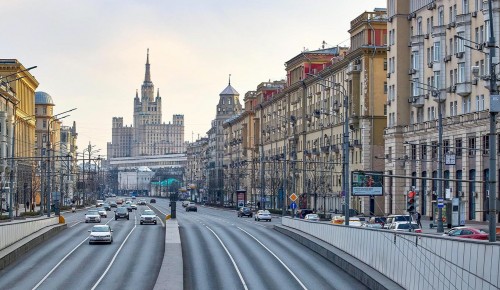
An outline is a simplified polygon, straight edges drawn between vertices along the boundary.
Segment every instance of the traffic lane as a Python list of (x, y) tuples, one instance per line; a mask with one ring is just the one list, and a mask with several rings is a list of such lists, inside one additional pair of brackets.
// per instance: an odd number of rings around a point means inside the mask
[[(286, 270), (291, 277), (295, 280), (294, 274), (297, 278), (296, 284), (300, 281), (309, 289), (367, 289), (362, 284), (340, 268), (336, 266), (318, 254), (303, 246), (294, 240), (273, 230), (269, 222), (256, 222), (252, 220), (237, 218), (220, 211), (208, 209), (205, 215), (198, 217), (199, 220), (206, 224), (212, 224), (218, 229), (238, 228), (240, 232), (235, 234), (241, 237), (241, 241), (234, 241), (227, 243), (233, 246), (235, 242), (239, 246), (243, 245), (244, 256), (254, 256), (254, 263), (259, 263), (264, 260), (256, 255), (256, 249), (258, 254), (262, 252), (269, 256), (276, 255), (275, 259), (282, 262), (281, 271)], [(261, 283), (258, 287), (270, 288), (268, 279), (262, 279)], [(254, 274), (248, 274), (252, 276), (258, 275), (250, 280), (252, 281), (259, 281), (259, 272), (257, 269)], [(248, 261), (242, 260), (242, 263), (247, 263), (242, 267), (251, 269)], [(287, 281), (283, 281), (277, 284), (281, 287)], [(264, 262), (263, 267), (267, 269), (275, 267), (268, 267)], [(253, 244), (253, 247), (244, 244)], [(237, 251), (240, 247), (232, 250)], [(271, 277), (274, 279), (274, 273)]]
[(31, 289), (54, 267), (70, 252), (89, 236), (88, 230), (95, 224), (90, 224), (80, 223), (72, 227), (67, 227), (65, 230), (31, 250), (15, 262), (4, 269), (0, 273), (0, 289)]
[[(53, 267), (46, 269), (45, 273), (50, 273), (45, 280), (40, 280), (38, 289), (92, 289), (113, 258), (116, 252), (119, 248), (134, 225), (133, 218), (131, 215), (131, 220), (120, 220), (116, 221), (113, 219), (109, 220), (109, 224), (113, 231), (113, 244), (89, 244), (87, 239), (83, 240), (79, 246), (75, 247), (73, 252), (69, 252), (64, 260), (57, 261), (60, 263), (57, 268)], [(86, 231), (87, 238), (90, 234)]]
[(243, 285), (229, 255), (227, 253), (215, 235), (206, 227), (196, 219), (188, 216), (183, 218), (179, 217), (179, 229), (182, 242), (182, 250), (184, 269), (184, 289), (244, 289)]
[(139, 215), (137, 215), (137, 220), (134, 229), (121, 249), (107, 273), (102, 279), (96, 289), (153, 289), (163, 260), (165, 245), (165, 229), (158, 221), (158, 225), (150, 224), (139, 225)]

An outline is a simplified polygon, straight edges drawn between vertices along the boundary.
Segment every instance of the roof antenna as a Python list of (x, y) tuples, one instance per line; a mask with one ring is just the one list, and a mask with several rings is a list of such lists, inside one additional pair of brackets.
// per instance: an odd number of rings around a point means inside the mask
[(229, 74), (229, 85), (231, 85), (231, 74)]

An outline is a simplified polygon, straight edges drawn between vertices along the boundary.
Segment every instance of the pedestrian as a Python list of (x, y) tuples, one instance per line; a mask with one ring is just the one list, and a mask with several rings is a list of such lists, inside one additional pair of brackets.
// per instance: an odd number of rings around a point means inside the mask
[(416, 214), (417, 225), (421, 228), (422, 228), (421, 221), (421, 215), (418, 211)]

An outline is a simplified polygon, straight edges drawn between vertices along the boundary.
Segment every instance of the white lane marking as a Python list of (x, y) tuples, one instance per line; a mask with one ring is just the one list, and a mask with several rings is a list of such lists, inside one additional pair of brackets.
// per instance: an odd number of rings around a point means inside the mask
[[(52, 268), (50, 272), (45, 275), (39, 283), (34, 286), (33, 290), (37, 289), (58, 267), (63, 262), (78, 248), (85, 242), (90, 238), (88, 237), (87, 237), (74, 248), (65, 256)], [(109, 221), (104, 224), (106, 225), (112, 220), (109, 220)]]
[(231, 260), (234, 267), (237, 272), (241, 282), (242, 282), (243, 285), (245, 290), (248, 290), (248, 288), (236, 263), (232, 256), (222, 241), (219, 237), (212, 229), (207, 226), (205, 227), (210, 230), (215, 236), (219, 241), (222, 246), (228, 255)]
[(117, 256), (120, 252), (123, 247), (130, 236), (135, 229), (137, 225), (135, 223), (134, 226), (122, 243), (119, 248), (116, 252), (108, 266), (104, 272), (95, 284), (91, 289), (92, 290), (94, 290), (99, 284), (105, 276), (113, 264)]
[(280, 262), (295, 279), (301, 286), (303, 289), (307, 290), (306, 286), (304, 285), (292, 271), (290, 268), (285, 265), (283, 261), (268, 248), (261, 242), (251, 234), (249, 233), (245, 230), (239, 227), (237, 228), (239, 229), (251, 237), (256, 241), (270, 253)]
[(83, 223), (80, 221), (78, 222), (77, 222), (74, 224), (68, 227), (72, 227), (75, 226), (80, 223)]

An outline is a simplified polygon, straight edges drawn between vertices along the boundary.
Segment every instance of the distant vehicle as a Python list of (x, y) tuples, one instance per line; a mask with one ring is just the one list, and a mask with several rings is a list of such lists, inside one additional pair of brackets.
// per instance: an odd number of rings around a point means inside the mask
[(125, 219), (129, 220), (129, 213), (126, 207), (120, 207), (115, 210), (115, 220), (117, 220), (121, 218), (127, 218)]
[(107, 211), (102, 207), (98, 208), (97, 207), (97, 211), (99, 212), (100, 217), (104, 217), (107, 218)]
[(111, 194), (111, 197), (116, 197), (116, 194)]
[(130, 206), (133, 210), (137, 210), (137, 205), (135, 204), (130, 204)]
[(182, 201), (182, 205), (183, 207), (187, 207), (188, 206), (190, 202), (186, 200), (184, 201)]
[(132, 208), (131, 204), (126, 204), (122, 205), (122, 207), (127, 209), (129, 211), (127, 212), (132, 212), (133, 209)]
[(255, 221), (266, 220), (270, 222), (272, 218), (270, 212), (267, 210), (259, 210), (256, 214), (254, 218)]
[(368, 220), (368, 224), (379, 224), (382, 226), (380, 227), (384, 227), (385, 223), (386, 223), (387, 219), (386, 217), (370, 217), (369, 222)]
[(123, 202), (124, 202), (122, 198), (117, 198), (116, 201), (117, 204), (123, 204)]
[(138, 203), (140, 205), (146, 205), (146, 200), (144, 199), (140, 199)]
[(334, 224), (344, 224), (345, 216), (341, 216), (340, 215), (336, 216), (333, 216), (331, 220), (331, 223)]
[(304, 220), (313, 221), (319, 221), (320, 219), (318, 215), (316, 214), (307, 214), (304, 219)]
[(98, 243), (107, 243), (111, 244), (113, 241), (112, 233), (113, 231), (110, 227), (109, 225), (94, 225), (91, 230), (89, 230), (90, 234), (89, 239), (89, 244)]
[(73, 213), (76, 212), (76, 208), (77, 207), (73, 206), (72, 205), (71, 210)]
[(99, 212), (96, 210), (88, 210), (86, 214), (85, 215), (85, 223), (94, 222), (100, 223), (101, 219)]
[[(349, 217), (349, 226), (356, 227), (360, 227), (364, 224), (363, 223), (360, 219), (359, 217)], [(345, 219), (343, 223), (345, 226)]]
[(194, 202), (190, 202), (186, 207), (186, 212), (190, 211), (194, 211), (197, 212), (197, 207), (195, 203)]
[(238, 211), (237, 217), (242, 217), (246, 216), (251, 218), (253, 217), (253, 213), (250, 208), (246, 207), (241, 207)]
[(101, 207), (104, 203), (104, 201), (102, 200), (97, 200), (96, 203), (96, 207)]
[(366, 223), (362, 225), (363, 227), (377, 229), (381, 229), (384, 227), (381, 224), (377, 223)]
[(115, 202), (111, 202), (110, 205), (111, 208), (117, 208), (117, 203)]
[(140, 217), (140, 223), (141, 225), (145, 223), (152, 223), (157, 224), (157, 217), (153, 210), (144, 210)]
[(108, 203), (104, 203), (103, 206), (103, 208), (107, 211), (111, 211), (111, 205)]
[(483, 230), (470, 227), (454, 227), (447, 233), (442, 235), (444, 236), (460, 238), (472, 239), (485, 240), (489, 240), (489, 234), (484, 231)]
[(156, 203), (156, 199), (152, 198), (154, 199), (150, 199), (150, 203)]

